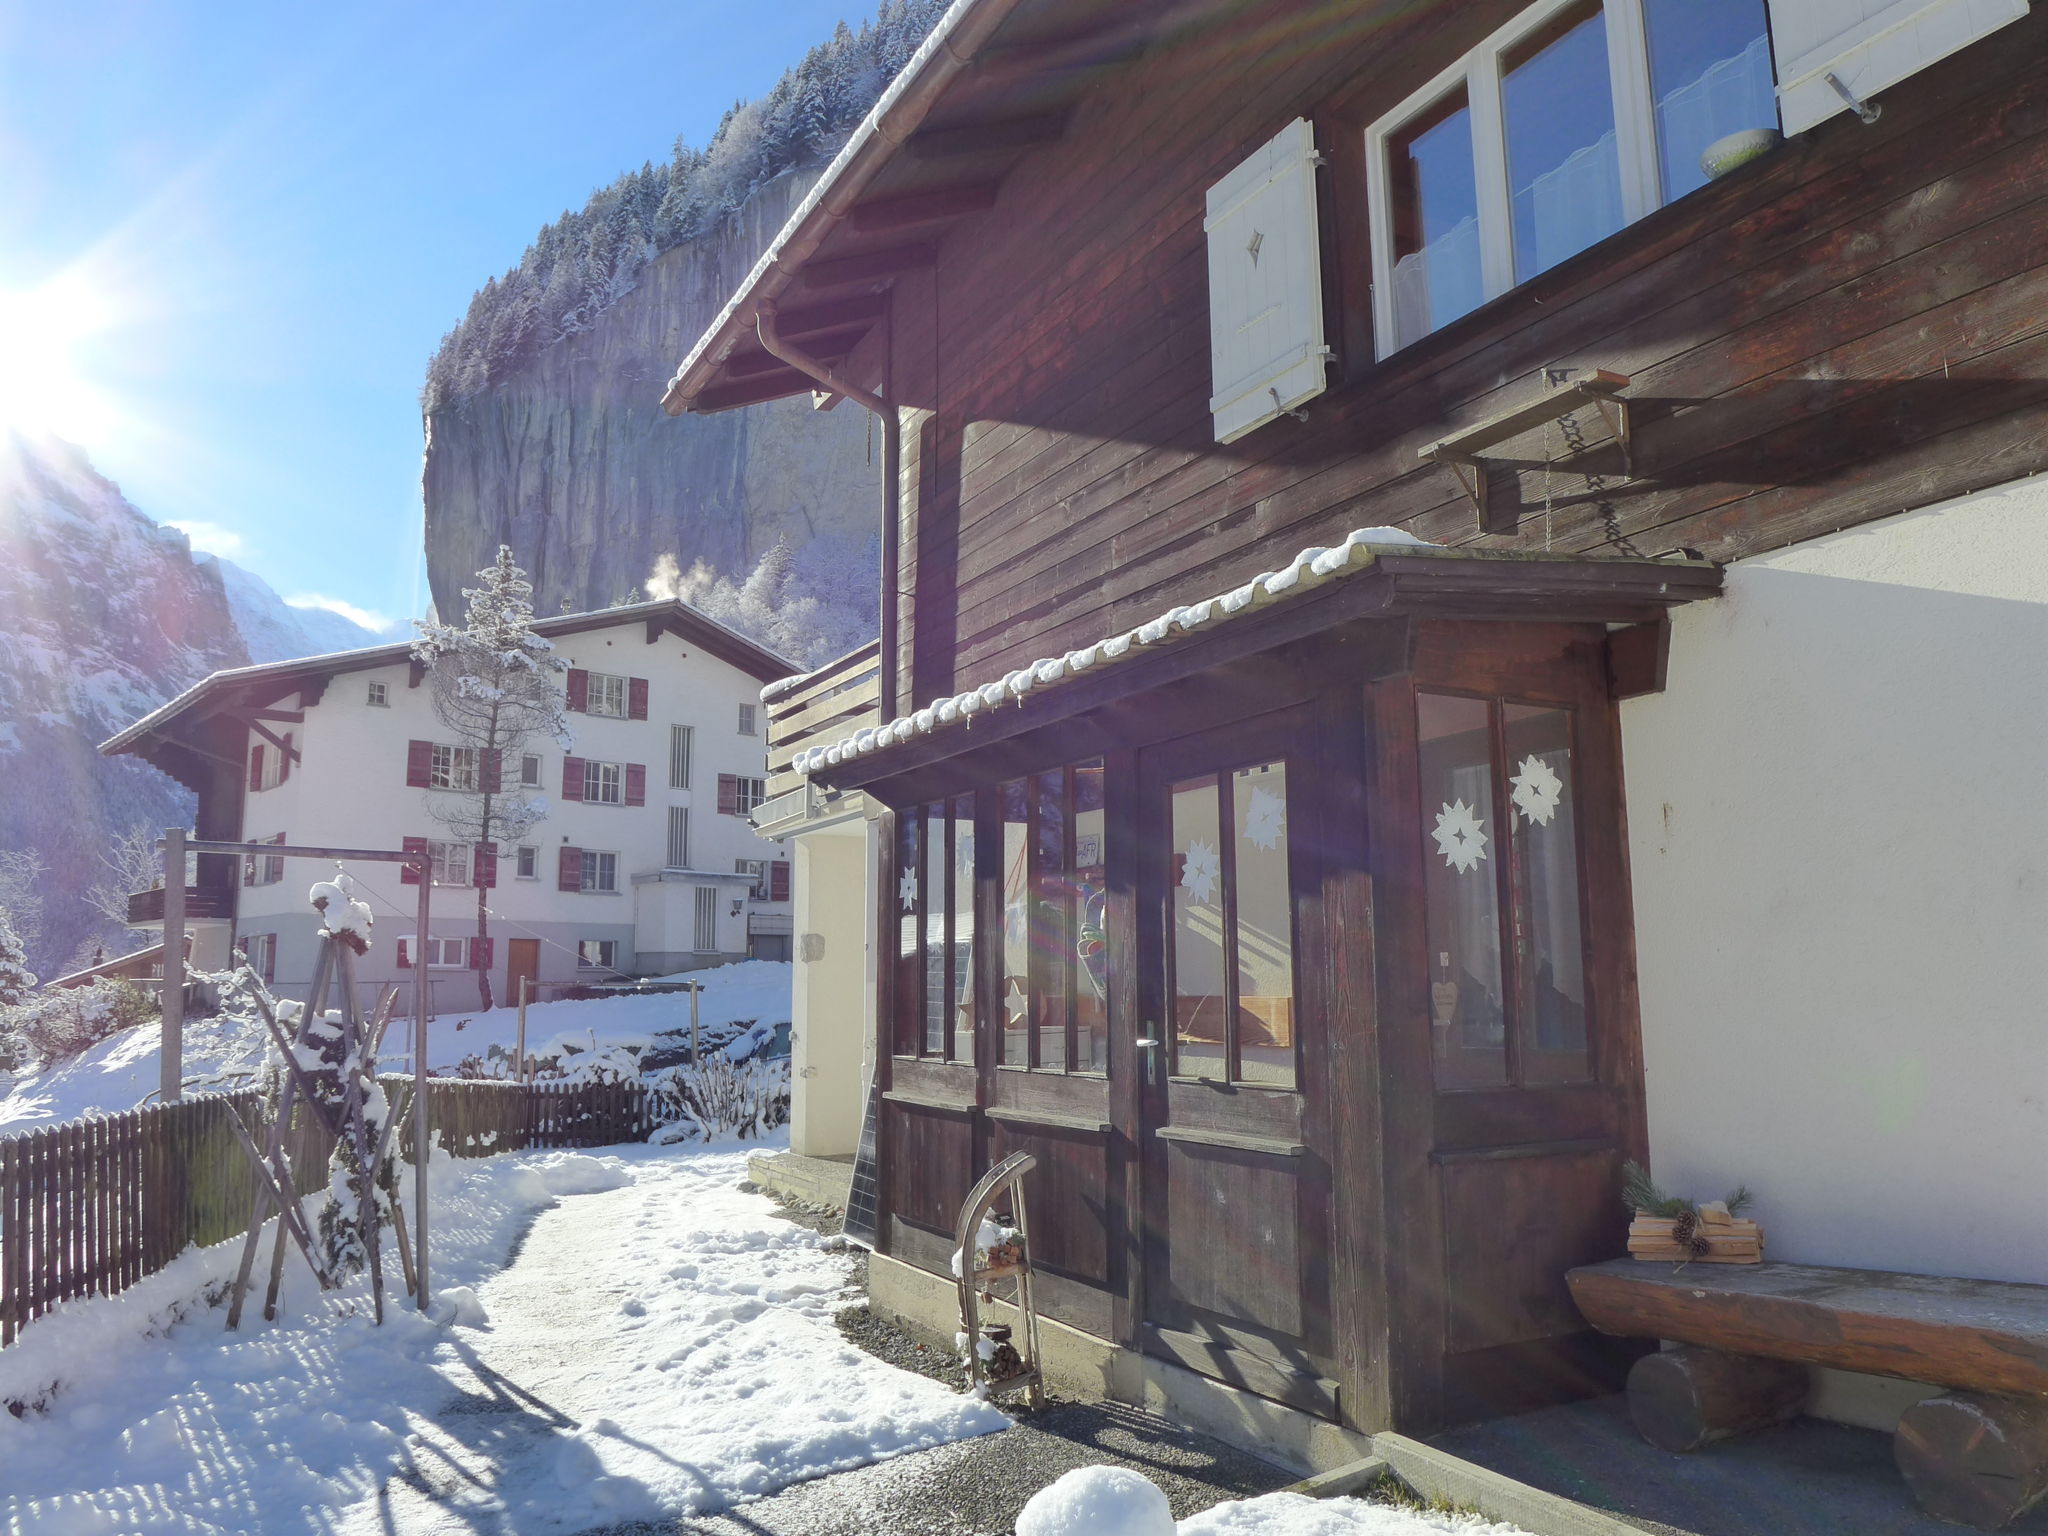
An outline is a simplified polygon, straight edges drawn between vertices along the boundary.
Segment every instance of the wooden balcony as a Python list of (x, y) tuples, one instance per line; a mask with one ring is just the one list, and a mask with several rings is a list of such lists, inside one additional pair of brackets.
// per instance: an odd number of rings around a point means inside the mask
[(768, 776), (764, 790), (770, 800), (801, 788), (805, 780), (791, 766), (800, 752), (841, 739), (862, 728), (879, 724), (880, 673), (879, 641), (874, 641), (821, 667), (768, 702)]
[[(204, 919), (229, 920), (235, 916), (235, 891), (233, 887), (196, 886), (185, 889), (187, 921)], [(164, 918), (164, 889), (157, 888), (132, 894), (128, 899), (127, 923), (131, 927), (161, 926)]]

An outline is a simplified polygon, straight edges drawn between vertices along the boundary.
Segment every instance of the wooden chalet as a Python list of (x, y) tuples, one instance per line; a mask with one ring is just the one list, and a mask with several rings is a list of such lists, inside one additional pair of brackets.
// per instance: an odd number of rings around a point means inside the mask
[[(1044, 1313), (1166, 1395), (1207, 1381), (1349, 1430), (1421, 1430), (1612, 1389), (1643, 1346), (1593, 1334), (1566, 1292), (1566, 1271), (1624, 1251), (1619, 1165), (1661, 1149), (1641, 993), (1670, 994), (1672, 1072), (1718, 1094), (1722, 1081), (1686, 1054), (1686, 876), (1630, 870), (1685, 830), (1677, 791), (1625, 807), (1643, 773), (1748, 733), (1739, 703), (1683, 719), (1671, 668), (1709, 690), (1731, 567), (2048, 468), (2040, 316), (2048, 305), (2048, 20), (2017, 0), (1552, 0), (1410, 5), (1367, 0), (959, 0), (680, 366), (668, 409), (708, 413), (804, 392), (878, 412), (886, 448), (882, 653), (857, 699), (829, 674), (771, 699), (771, 794), (799, 836), (806, 806), (861, 791), (876, 811), (878, 1179), (876, 1300), (945, 1327), (954, 1217), (978, 1174), (1015, 1149), (1035, 1152), (1032, 1229)], [(1673, 1099), (1673, 1161), (1719, 1179), (1724, 1154)], [(1772, 953), (1690, 926), (1732, 985)], [(1654, 910), (1659, 971), (1639, 973), (1637, 924)], [(1798, 1163), (1734, 1174), (1797, 1195)], [(1745, 1040), (1747, 1003), (1700, 1023)], [(1806, 921), (1795, 870), (1778, 921)]]

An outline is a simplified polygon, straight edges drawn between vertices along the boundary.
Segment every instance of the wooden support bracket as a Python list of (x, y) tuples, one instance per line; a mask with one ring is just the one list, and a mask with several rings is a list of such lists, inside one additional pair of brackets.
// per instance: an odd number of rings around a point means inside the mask
[(1562, 418), (1586, 403), (1594, 405), (1621, 448), (1625, 472), (1634, 477), (1629, 402), (1619, 393), (1631, 383), (1629, 376), (1595, 369), (1585, 377), (1562, 382), (1530, 402), (1420, 448), (1418, 458), (1451, 467), (1467, 497), (1473, 501), (1482, 533), (1514, 533), (1517, 524), (1514, 509), (1490, 509), (1484, 451), (1534, 428)]

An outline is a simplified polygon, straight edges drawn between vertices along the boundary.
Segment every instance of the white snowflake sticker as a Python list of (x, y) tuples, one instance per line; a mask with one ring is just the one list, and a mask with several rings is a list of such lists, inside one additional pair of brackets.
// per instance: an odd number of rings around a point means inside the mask
[(1433, 836), (1448, 866), (1459, 872), (1471, 872), (1486, 856), (1487, 835), (1475, 810), (1460, 799), (1453, 803), (1444, 805), (1437, 816)]
[(1561, 801), (1563, 790), (1562, 780), (1553, 768), (1539, 756), (1531, 755), (1521, 761), (1517, 774), (1510, 780), (1513, 803), (1528, 822), (1538, 825), (1549, 825)]
[(898, 891), (901, 908), (905, 911), (914, 911), (917, 903), (919, 885), (916, 869), (904, 869), (900, 875)]
[(1244, 836), (1261, 849), (1273, 849), (1279, 846), (1285, 824), (1285, 804), (1282, 798), (1261, 787), (1254, 787), (1249, 795), (1243, 828)]
[(1208, 904), (1213, 903), (1220, 878), (1220, 857), (1217, 849), (1200, 839), (1192, 839), (1183, 857), (1183, 868), (1179, 883), (1197, 903)]

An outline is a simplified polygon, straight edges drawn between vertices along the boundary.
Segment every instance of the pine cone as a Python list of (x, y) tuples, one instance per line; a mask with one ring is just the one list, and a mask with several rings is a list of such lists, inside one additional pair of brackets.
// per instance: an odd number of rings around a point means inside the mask
[(1694, 1257), (1703, 1257), (1711, 1248), (1706, 1237), (1699, 1232), (1699, 1218), (1696, 1210), (1688, 1208), (1681, 1211), (1673, 1220), (1673, 1239), (1676, 1243), (1689, 1249)]

